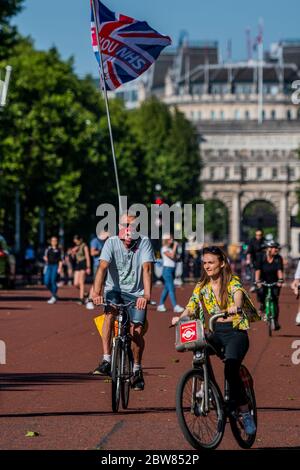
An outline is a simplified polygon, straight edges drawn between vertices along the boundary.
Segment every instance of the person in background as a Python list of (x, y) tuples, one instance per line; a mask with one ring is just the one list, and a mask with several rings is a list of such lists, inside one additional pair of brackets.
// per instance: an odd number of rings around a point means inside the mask
[[(257, 229), (255, 233), (255, 238), (251, 239), (250, 244), (249, 242), (246, 258), (246, 264), (249, 270), (252, 274), (252, 283), (254, 282), (255, 278), (255, 274), (256, 266), (261, 254), (264, 247), (265, 241), (263, 230), (259, 229)], [(255, 286), (250, 287), (250, 292), (254, 292), (255, 290)]]
[(163, 272), (162, 276), (164, 281), (164, 287), (157, 310), (157, 311), (162, 312), (168, 311), (167, 310), (164, 303), (168, 295), (169, 295), (173, 307), (174, 313), (182, 313), (184, 310), (184, 308), (177, 304), (175, 290), (174, 279), (175, 275), (176, 261), (177, 243), (170, 234), (164, 234), (163, 239), (161, 251), (163, 262)]
[[(90, 250), (91, 256), (93, 260), (93, 277), (95, 277), (100, 261), (100, 256), (106, 240), (109, 238), (109, 233), (106, 231), (101, 231), (99, 238), (97, 236), (92, 239), (90, 243)], [(89, 294), (89, 298), (86, 304), (86, 308), (89, 310), (93, 310), (95, 308), (92, 300), (90, 300), (92, 297), (92, 289), (91, 287)]]
[(27, 284), (31, 285), (32, 283), (32, 277), (34, 273), (36, 259), (36, 255), (34, 247), (32, 242), (29, 242), (25, 250), (24, 258), (25, 266), (25, 272), (27, 280)]
[(81, 236), (75, 235), (73, 239), (74, 245), (75, 245), (72, 249), (72, 255), (75, 260), (74, 277), (74, 286), (79, 289), (79, 297), (78, 302), (80, 305), (84, 305), (84, 294), (86, 274), (89, 275), (91, 274), (91, 261), (88, 247)]
[(44, 256), (44, 260), (46, 264), (44, 279), (45, 285), (49, 289), (51, 293), (51, 297), (48, 301), (48, 304), (52, 304), (56, 303), (57, 299), (57, 282), (58, 274), (61, 274), (62, 270), (62, 254), (60, 249), (58, 246), (58, 239), (56, 236), (52, 236), (50, 242), (50, 246), (46, 250)]
[[(299, 295), (300, 277), (300, 259), (299, 259), (296, 270), (294, 276), (294, 280), (292, 283), (291, 287), (293, 290), (297, 298), (298, 299), (299, 299)], [(297, 311), (295, 322), (297, 326), (300, 326), (300, 300), (298, 300), (298, 313)]]

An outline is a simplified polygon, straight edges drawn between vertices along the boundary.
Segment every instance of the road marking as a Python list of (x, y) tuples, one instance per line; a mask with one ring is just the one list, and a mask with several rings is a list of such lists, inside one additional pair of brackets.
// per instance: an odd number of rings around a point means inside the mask
[(103, 450), (104, 446), (105, 446), (112, 435), (122, 428), (124, 424), (124, 420), (120, 420), (122, 421), (117, 422), (113, 427), (107, 434), (102, 437), (99, 443), (96, 447), (96, 450)]

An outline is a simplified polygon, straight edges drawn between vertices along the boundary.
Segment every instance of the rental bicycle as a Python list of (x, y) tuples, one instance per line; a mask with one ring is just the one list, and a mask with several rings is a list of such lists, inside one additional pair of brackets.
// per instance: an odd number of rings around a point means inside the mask
[(265, 300), (265, 306), (264, 311), (265, 309), (266, 320), (268, 327), (268, 333), (270, 337), (272, 336), (272, 332), (275, 330), (276, 326), (276, 319), (278, 311), (278, 305), (277, 303), (274, 299), (272, 295), (272, 287), (277, 286), (277, 282), (271, 283), (261, 282), (262, 286), (264, 286), (267, 288), (267, 292)]
[(132, 338), (129, 331), (130, 323), (129, 313), (128, 309), (135, 304), (135, 301), (131, 301), (125, 304), (116, 304), (108, 300), (101, 306), (107, 307), (112, 306), (118, 311), (114, 319), (112, 345), (111, 379), (112, 389), (111, 403), (113, 412), (118, 412), (121, 399), (123, 409), (127, 409), (129, 401), (129, 397), (131, 385), (131, 379), (133, 375), (133, 356), (131, 348), (131, 342)]
[[(240, 411), (231, 409), (229, 399), (229, 384), (225, 381), (224, 399), (216, 380), (210, 359), (210, 354), (215, 354), (224, 361), (224, 354), (217, 352), (210, 343), (202, 325), (202, 329), (198, 335), (198, 341), (194, 342), (189, 350), (193, 350), (193, 367), (182, 376), (178, 384), (176, 394), (176, 411), (180, 427), (186, 440), (196, 449), (216, 449), (222, 440), (227, 420), (228, 418), (235, 439), (241, 448), (248, 449), (255, 443), (256, 434), (247, 435), (245, 431)], [(240, 371), (241, 378), (248, 400), (249, 409), (257, 428), (257, 413), (255, 396), (252, 377), (245, 366), (241, 364)], [(209, 323), (209, 328), (212, 332), (217, 318), (227, 317), (227, 311), (211, 316)], [(192, 327), (187, 327), (183, 333), (186, 338), (191, 338), (195, 332)], [(196, 322), (202, 323), (198, 319)]]

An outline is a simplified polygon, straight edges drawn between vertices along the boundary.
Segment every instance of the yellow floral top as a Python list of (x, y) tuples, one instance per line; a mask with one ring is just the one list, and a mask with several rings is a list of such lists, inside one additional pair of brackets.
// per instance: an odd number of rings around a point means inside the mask
[[(261, 319), (256, 310), (248, 294), (244, 288), (238, 276), (233, 275), (228, 285), (228, 303), (227, 308), (228, 308), (234, 305), (234, 294), (240, 289), (244, 295), (244, 303), (242, 307), (243, 313), (232, 316), (233, 327), (243, 330), (247, 330), (250, 327), (249, 322), (256, 321)], [(200, 290), (199, 282), (194, 289), (191, 297), (186, 307), (190, 310), (195, 317), (199, 317), (202, 322), (205, 323), (204, 311), (206, 310), (210, 316), (220, 312), (221, 310), (210, 283), (207, 284)]]

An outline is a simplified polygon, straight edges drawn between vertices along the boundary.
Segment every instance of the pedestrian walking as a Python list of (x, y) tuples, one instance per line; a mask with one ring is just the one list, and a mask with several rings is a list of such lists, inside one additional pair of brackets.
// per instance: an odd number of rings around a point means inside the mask
[(180, 313), (184, 311), (184, 308), (177, 304), (175, 290), (174, 280), (175, 276), (176, 264), (176, 259), (178, 243), (176, 242), (170, 234), (164, 234), (163, 239), (161, 251), (163, 262), (163, 272), (162, 276), (164, 281), (164, 287), (157, 310), (157, 311), (161, 312), (165, 312), (167, 309), (164, 303), (168, 295), (169, 295), (175, 313)]
[(58, 289), (57, 284), (57, 280), (58, 276), (62, 271), (62, 254), (60, 249), (58, 245), (58, 239), (56, 236), (52, 236), (50, 242), (50, 246), (46, 250), (44, 256), (44, 260), (46, 264), (44, 279), (45, 285), (49, 289), (51, 293), (51, 297), (48, 301), (48, 304), (52, 304), (56, 303), (57, 299), (57, 291)]
[(81, 305), (84, 305), (84, 297), (85, 283), (86, 275), (91, 275), (91, 261), (88, 247), (81, 236), (75, 235), (73, 239), (74, 245), (72, 249), (72, 256), (75, 261), (74, 276), (74, 286), (79, 289), (79, 298), (77, 302)]

